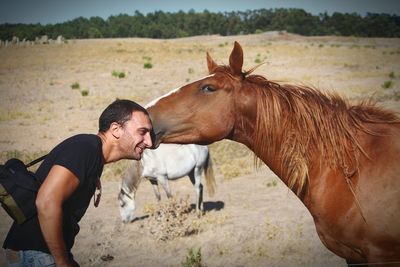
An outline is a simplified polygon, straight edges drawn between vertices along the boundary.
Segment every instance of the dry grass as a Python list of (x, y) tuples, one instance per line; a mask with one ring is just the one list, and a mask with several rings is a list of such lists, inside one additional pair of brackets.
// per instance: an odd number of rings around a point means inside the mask
[(174, 239), (180, 237), (188, 236), (199, 233), (201, 230), (199, 222), (197, 220), (197, 216), (195, 212), (191, 207), (189, 203), (189, 196), (184, 199), (178, 199), (172, 198), (157, 205), (147, 205), (145, 210), (150, 216), (149, 220), (146, 224), (150, 232), (156, 240), (163, 241), (173, 240)]

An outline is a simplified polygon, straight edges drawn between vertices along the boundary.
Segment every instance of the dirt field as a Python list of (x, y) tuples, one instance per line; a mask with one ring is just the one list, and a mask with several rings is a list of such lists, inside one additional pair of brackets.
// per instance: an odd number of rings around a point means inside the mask
[[(133, 39), (79, 40), (60, 45), (53, 44), (47, 45), (0, 47), (0, 161), (15, 155), (27, 160), (46, 152), (62, 140), (77, 133), (97, 133), (97, 118), (103, 109), (116, 98), (128, 98), (143, 104), (170, 90), (206, 75), (205, 51), (209, 51), (216, 63), (227, 63), (234, 39), (239, 41), (244, 49), (244, 69), (249, 69), (261, 61), (266, 63), (255, 71), (272, 80), (312, 85), (323, 90), (333, 90), (352, 100), (373, 97), (380, 105), (400, 111), (400, 40), (332, 37), (301, 37), (288, 34), (266, 33), (255, 35), (227, 37), (207, 36), (170, 40)], [(117, 197), (121, 173), (129, 162), (123, 161), (106, 167), (103, 176), (103, 196), (99, 208), (90, 207), (81, 223), (81, 231), (77, 238), (73, 253), (81, 266), (180, 266), (186, 259), (189, 249), (201, 250), (202, 264), (208, 266), (345, 266), (345, 261), (330, 252), (323, 246), (316, 233), (312, 218), (303, 205), (266, 166), (255, 171), (253, 156), (244, 146), (228, 141), (222, 141), (210, 146), (217, 180), (217, 191), (214, 197), (205, 195), (206, 214), (199, 219), (194, 213), (186, 216), (195, 233), (165, 241), (157, 240), (149, 211), (158, 207), (149, 182), (142, 182), (138, 192), (138, 220), (124, 225), (119, 216)], [(187, 178), (170, 183), (176, 200), (189, 199), (189, 203), (194, 203), (194, 189)], [(0, 213), (0, 241), (4, 239), (11, 222), (1, 208)], [(125, 72), (125, 78), (113, 77), (112, 72)], [(152, 63), (152, 68), (144, 68), (144, 63)], [(79, 88), (71, 89), (73, 84), (79, 84)]]

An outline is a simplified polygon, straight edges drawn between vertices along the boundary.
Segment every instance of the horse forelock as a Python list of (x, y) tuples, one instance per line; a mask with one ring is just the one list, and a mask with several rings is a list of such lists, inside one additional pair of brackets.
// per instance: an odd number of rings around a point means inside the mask
[(257, 81), (255, 80), (259, 78), (261, 83), (269, 82), (274, 83), (270, 81), (269, 81), (264, 77), (260, 75), (249, 75), (252, 73), (259, 67), (265, 63), (260, 63), (262, 64), (257, 65), (249, 70), (247, 71), (242, 71), (240, 75), (235, 74), (234, 71), (231, 66), (225, 65), (219, 65), (214, 68), (210, 74), (214, 74), (218, 72), (224, 73), (225, 74), (229, 76), (233, 79), (238, 79), (246, 80), (246, 78), (250, 76), (252, 77), (252, 81), (253, 83), (257, 83)]
[(233, 73), (233, 71), (231, 67), (227, 65), (220, 65), (213, 69), (213, 70), (210, 74), (212, 75), (218, 73), (222, 73), (227, 75), (228, 76), (232, 79), (237, 80), (245, 77), (245, 75), (244, 73), (239, 77)]
[(352, 106), (344, 99), (334, 93), (323, 93), (311, 87), (295, 85), (283, 85), (270, 81), (259, 75), (250, 75), (245, 78), (256, 93), (257, 111), (257, 116), (254, 134), (254, 150), (257, 155), (279, 155), (282, 173), (288, 178), (288, 186), (298, 195), (305, 190), (308, 182), (312, 156), (320, 155), (320, 167), (323, 160), (327, 162), (333, 168), (341, 169), (345, 177), (358, 171), (358, 156), (359, 152), (366, 154), (360, 145), (356, 137), (356, 130), (360, 130), (370, 134), (375, 134), (365, 126), (364, 122), (377, 123), (400, 123), (399, 118), (392, 112), (383, 110), (367, 102), (363, 102)]

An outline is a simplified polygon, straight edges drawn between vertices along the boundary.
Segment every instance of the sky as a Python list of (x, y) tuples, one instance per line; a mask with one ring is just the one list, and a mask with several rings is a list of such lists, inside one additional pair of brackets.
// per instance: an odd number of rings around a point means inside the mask
[(192, 9), (198, 12), (204, 11), (206, 9), (211, 12), (245, 11), (264, 8), (268, 9), (273, 8), (301, 8), (310, 13), (316, 15), (326, 12), (330, 15), (334, 12), (347, 13), (357, 13), (363, 16), (368, 12), (375, 13), (383, 13), (400, 15), (400, 0), (229, 0), (117, 0), (0, 0), (0, 24), (7, 23), (23, 23), (27, 24), (31, 23), (52, 24), (65, 22), (81, 16), (87, 18), (94, 16), (99, 16), (105, 19), (112, 15), (127, 14), (133, 16), (136, 10), (144, 14), (160, 10), (166, 12), (177, 12), (181, 10), (187, 12)]

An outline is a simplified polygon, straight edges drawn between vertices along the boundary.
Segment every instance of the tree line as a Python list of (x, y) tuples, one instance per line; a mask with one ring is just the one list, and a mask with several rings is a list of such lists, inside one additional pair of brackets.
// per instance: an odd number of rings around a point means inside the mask
[(207, 10), (196, 12), (192, 10), (185, 12), (181, 11), (173, 13), (160, 11), (149, 13), (145, 15), (136, 10), (133, 15), (121, 14), (104, 19), (98, 16), (89, 18), (80, 17), (62, 23), (52, 24), (10, 24), (6, 23), (0, 25), (0, 40), (10, 40), (14, 35), (20, 39), (33, 40), (37, 37), (45, 35), (52, 39), (56, 39), (60, 35), (68, 39), (103, 38), (130, 37), (163, 38), (176, 38), (200, 35), (219, 34), (223, 36), (256, 33), (267, 31), (285, 31), (306, 36), (323, 35), (334, 35), (364, 37), (400, 37), (400, 16), (387, 14), (368, 13), (364, 16), (354, 13), (340, 13), (336, 12), (329, 16), (326, 12), (318, 15), (313, 15), (301, 9), (289, 9), (279, 8), (277, 9), (264, 9), (214, 13)]

